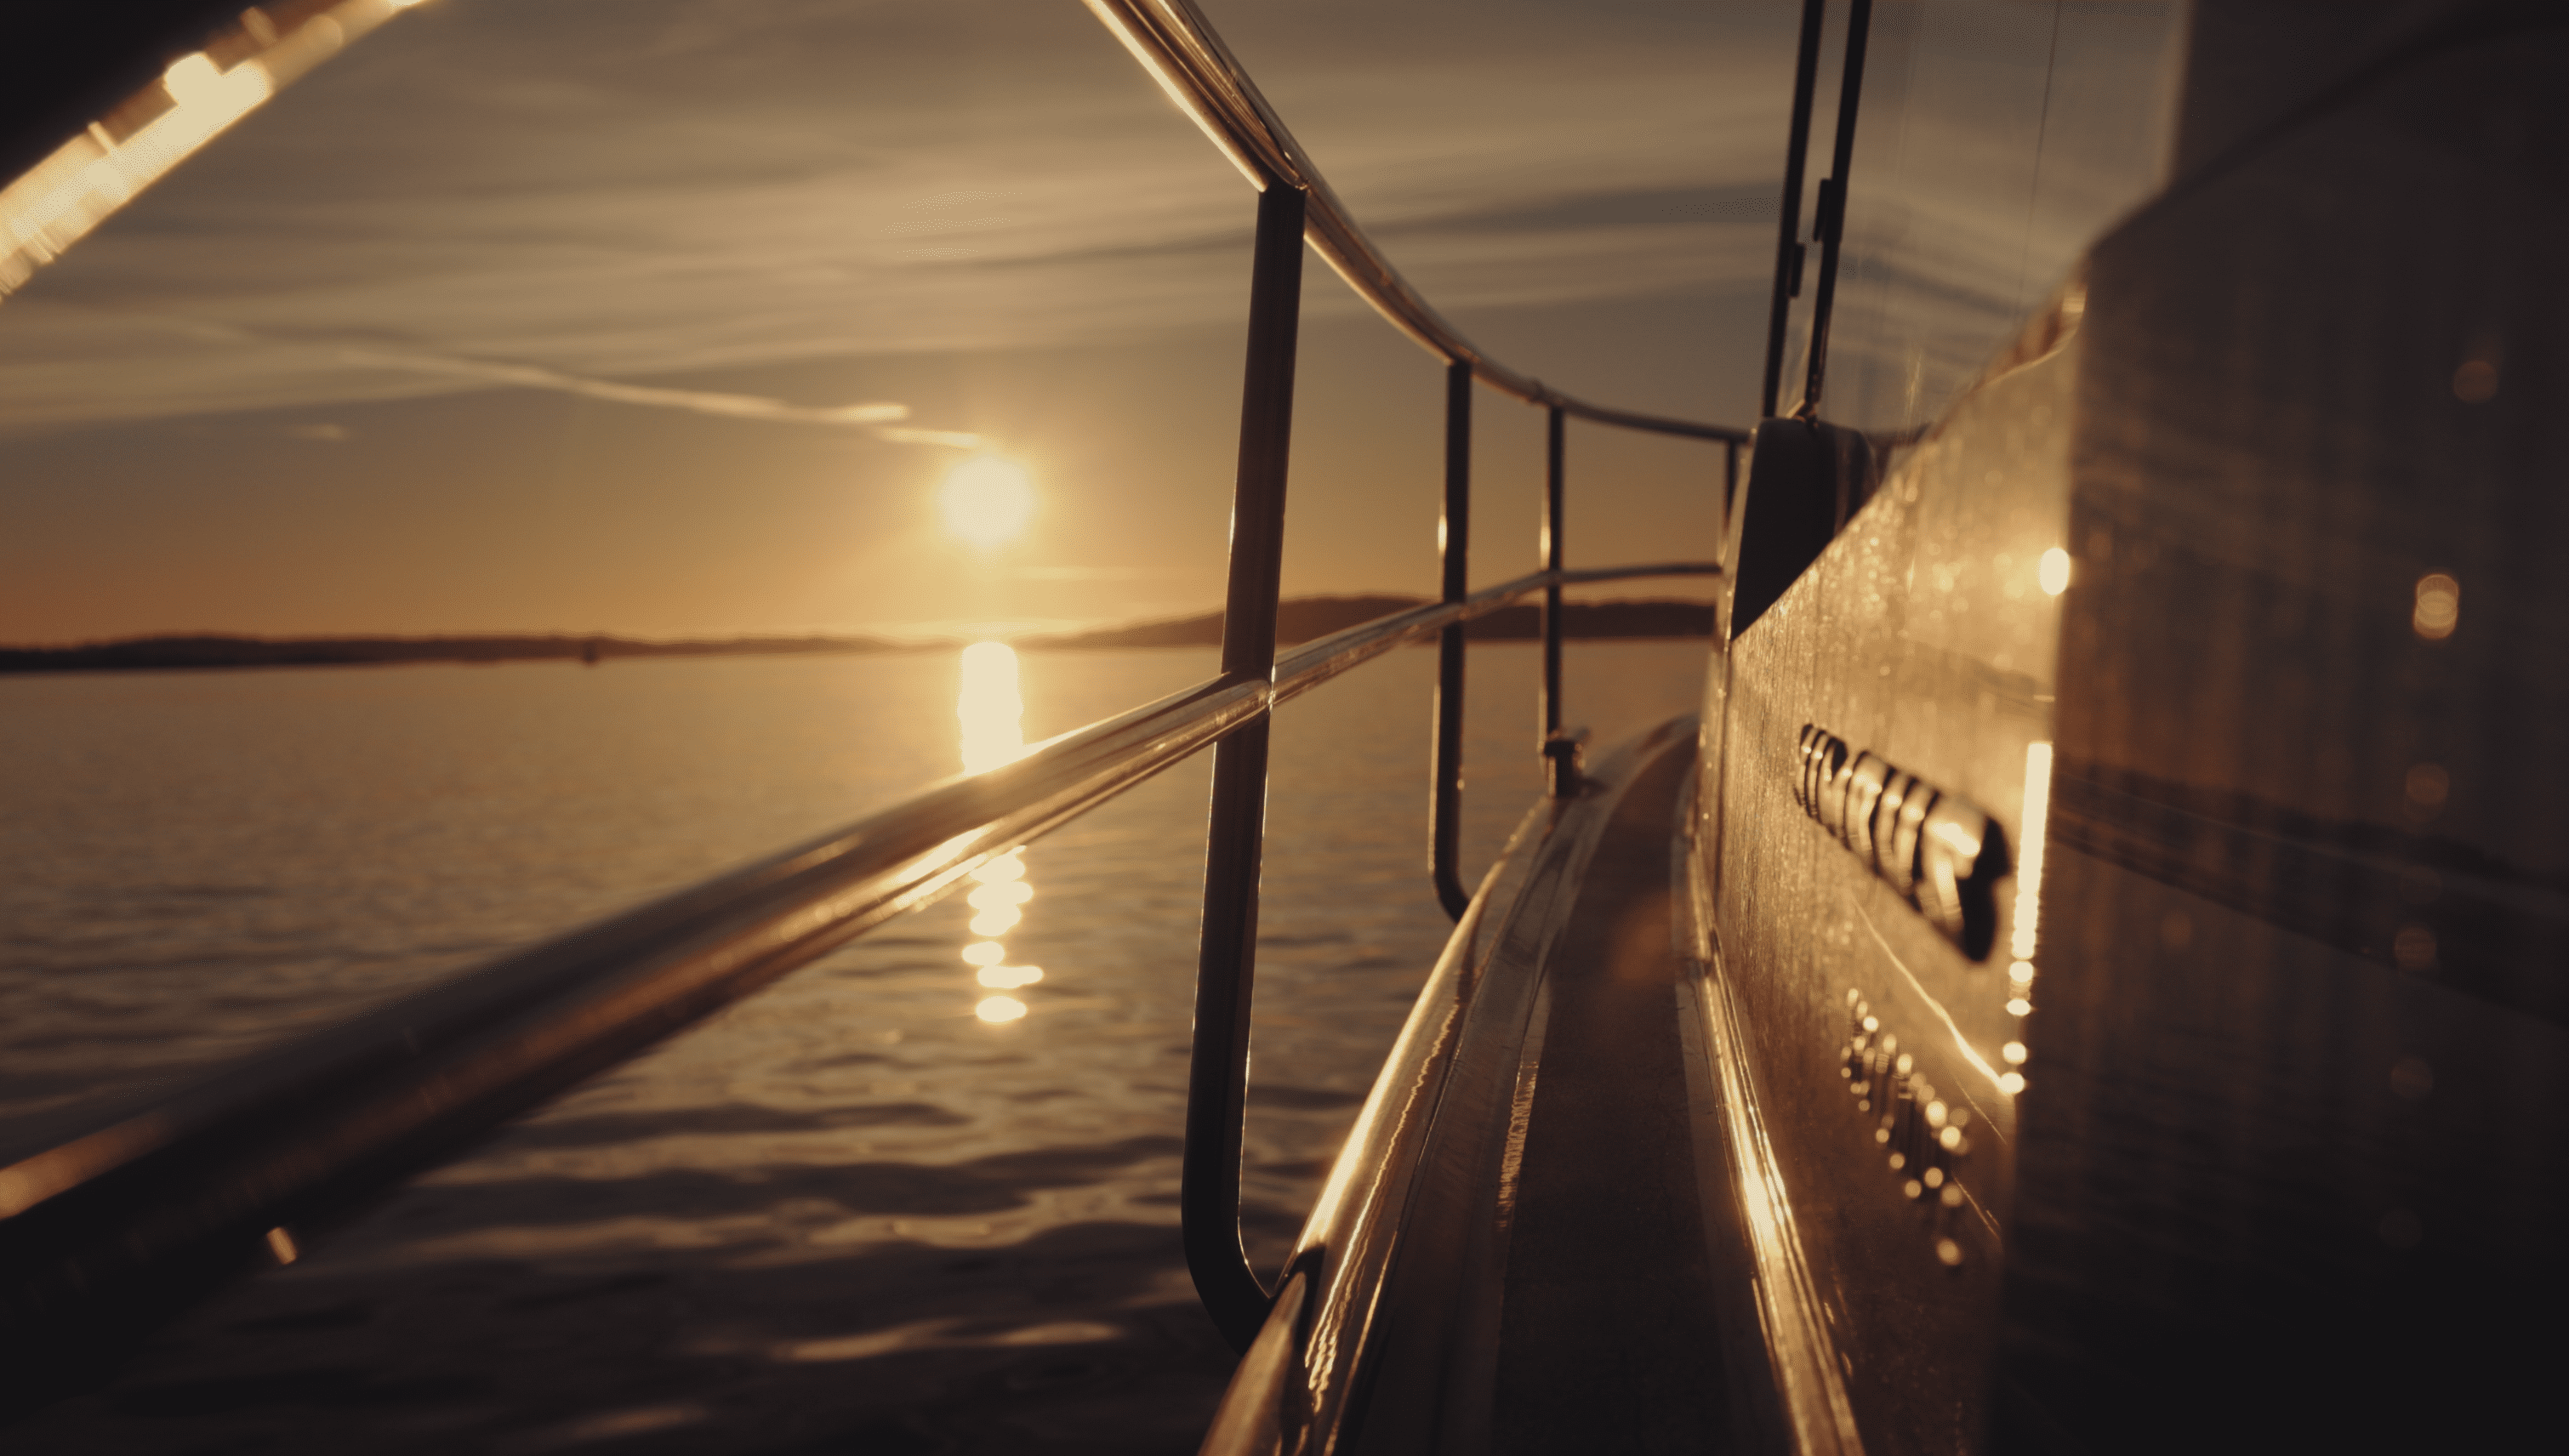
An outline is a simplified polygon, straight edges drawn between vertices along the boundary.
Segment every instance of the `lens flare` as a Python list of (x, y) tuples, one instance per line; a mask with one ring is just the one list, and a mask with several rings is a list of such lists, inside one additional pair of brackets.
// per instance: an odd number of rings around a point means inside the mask
[(981, 999), (975, 1007), (975, 1014), (982, 1022), (995, 1024), (1015, 1021), (1027, 1015), (1027, 1008), (1024, 1003), (1011, 996), (994, 995)]

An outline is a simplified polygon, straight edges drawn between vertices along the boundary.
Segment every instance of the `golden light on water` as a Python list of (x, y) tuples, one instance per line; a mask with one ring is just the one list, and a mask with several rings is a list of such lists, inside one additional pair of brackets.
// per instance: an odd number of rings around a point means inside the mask
[[(1018, 658), (1003, 642), (979, 642), (964, 648), (959, 659), (957, 709), (961, 755), (966, 772), (981, 772), (1013, 761), (1025, 754)], [(1022, 848), (993, 858), (970, 873), (972, 887), (964, 899), (975, 912), (967, 924), (974, 939), (960, 947), (959, 958), (974, 969), (974, 984), (996, 991), (1020, 990), (1044, 978), (1039, 966), (1009, 964), (1006, 946), (998, 938), (1017, 926), (1036, 892), (1029, 883)], [(973, 1013), (982, 1022), (995, 1025), (1021, 1020), (1030, 1007), (1018, 997), (1001, 994), (980, 997)]]
[(1019, 690), (1018, 658), (1004, 642), (979, 642), (964, 648), (960, 660), (957, 713), (961, 731), (961, 753), (964, 771), (978, 773), (1013, 761), (1025, 752), (1022, 730), (1023, 703)]
[(1033, 512), (1034, 493), (1029, 475), (1022, 466), (997, 456), (976, 455), (955, 466), (938, 490), (938, 504), (948, 531), (978, 548), (989, 549), (1021, 534)]

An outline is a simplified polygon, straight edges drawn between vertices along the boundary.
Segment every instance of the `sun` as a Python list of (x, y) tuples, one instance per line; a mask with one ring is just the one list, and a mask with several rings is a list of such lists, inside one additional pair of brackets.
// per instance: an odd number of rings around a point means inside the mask
[(995, 456), (978, 455), (961, 462), (947, 475), (937, 494), (946, 528), (963, 541), (979, 548), (989, 549), (1019, 535), (1033, 512), (1034, 494), (1029, 474), (1017, 463)]

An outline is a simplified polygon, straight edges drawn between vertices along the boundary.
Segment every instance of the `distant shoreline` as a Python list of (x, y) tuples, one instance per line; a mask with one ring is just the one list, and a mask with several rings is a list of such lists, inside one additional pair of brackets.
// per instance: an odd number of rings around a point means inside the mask
[[(548, 661), (603, 662), (619, 659), (729, 655), (869, 654), (949, 650), (954, 643), (906, 641), (870, 636), (769, 636), (655, 641), (601, 634), (545, 633), (399, 637), (391, 636), (274, 638), (218, 634), (160, 635), (57, 647), (0, 647), (0, 674)], [(1591, 640), (1705, 637), (1713, 629), (1711, 605), (1678, 599), (1569, 602), (1563, 622), (1564, 636)], [(1028, 650), (1073, 650), (1220, 645), (1222, 612), (1210, 611), (1179, 618), (1014, 639), (1013, 645)], [(1427, 600), (1417, 597), (1378, 594), (1292, 598), (1279, 604), (1279, 644), (1303, 642)], [(1471, 622), (1466, 634), (1475, 641), (1534, 640), (1540, 633), (1539, 608), (1519, 602)]]

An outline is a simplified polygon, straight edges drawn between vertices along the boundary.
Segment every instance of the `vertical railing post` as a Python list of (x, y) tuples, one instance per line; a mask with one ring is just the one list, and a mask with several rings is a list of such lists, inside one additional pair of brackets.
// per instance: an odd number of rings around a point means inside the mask
[(1825, 379), (1835, 294), (1843, 241), (1849, 178), (1867, 49), (1872, 0), (1851, 0), (1830, 177), (1821, 181), (1815, 229), (1822, 246), (1822, 259), (1812, 313), (1811, 338), (1803, 397), (1795, 413), (1805, 419), (1817, 419)]
[(1773, 284), (1760, 403), (1760, 418), (1775, 417), (1779, 403), (1790, 302), (1800, 292), (1806, 253), (1799, 237), (1810, 120), (1826, 0), (1803, 0), (1779, 223), (1778, 250)]
[[(1728, 542), (1731, 514), (1736, 508), (1740, 446), (1736, 441), (1724, 442), (1725, 471), (1722, 504), (1723, 508), (1720, 520), (1720, 541)], [(1724, 569), (1728, 569), (1729, 563), (1724, 561)]]
[(1545, 570), (1556, 574), (1545, 588), (1542, 695), (1542, 730), (1546, 742), (1558, 735), (1562, 726), (1562, 585), (1557, 575), (1564, 567), (1565, 414), (1558, 405), (1548, 410), (1547, 459), (1547, 483), (1542, 545)]
[[(1222, 740), (1216, 747), (1181, 1192), (1183, 1241), (1192, 1276), (1209, 1315), (1234, 1348), (1246, 1351), (1267, 1314), (1269, 1296), (1246, 1259), (1239, 1222), (1245, 1100), (1271, 719), (1264, 715)], [(1226, 680), (1273, 680), (1303, 242), (1304, 192), (1271, 176), (1259, 203), (1222, 660)]]
[(1542, 740), (1538, 749), (1544, 761), (1548, 791), (1556, 797), (1571, 797), (1578, 792), (1580, 777), (1580, 744), (1562, 733), (1562, 665), (1564, 618), (1563, 586), (1559, 576), (1565, 565), (1565, 410), (1557, 405), (1549, 408), (1547, 439), (1547, 478), (1543, 535), (1544, 569), (1553, 576), (1546, 584), (1543, 609)]
[[(1465, 627), (1459, 623), (1444, 627), (1439, 636), (1439, 672), (1436, 696), (1431, 801), (1431, 874), (1439, 902), (1450, 916), (1459, 919), (1470, 903), (1459, 870), (1465, 678)], [(1470, 362), (1457, 359), (1447, 367), (1445, 477), (1439, 532), (1442, 601), (1461, 602), (1468, 594), (1468, 547), (1470, 489), (1471, 406), (1474, 376)]]

